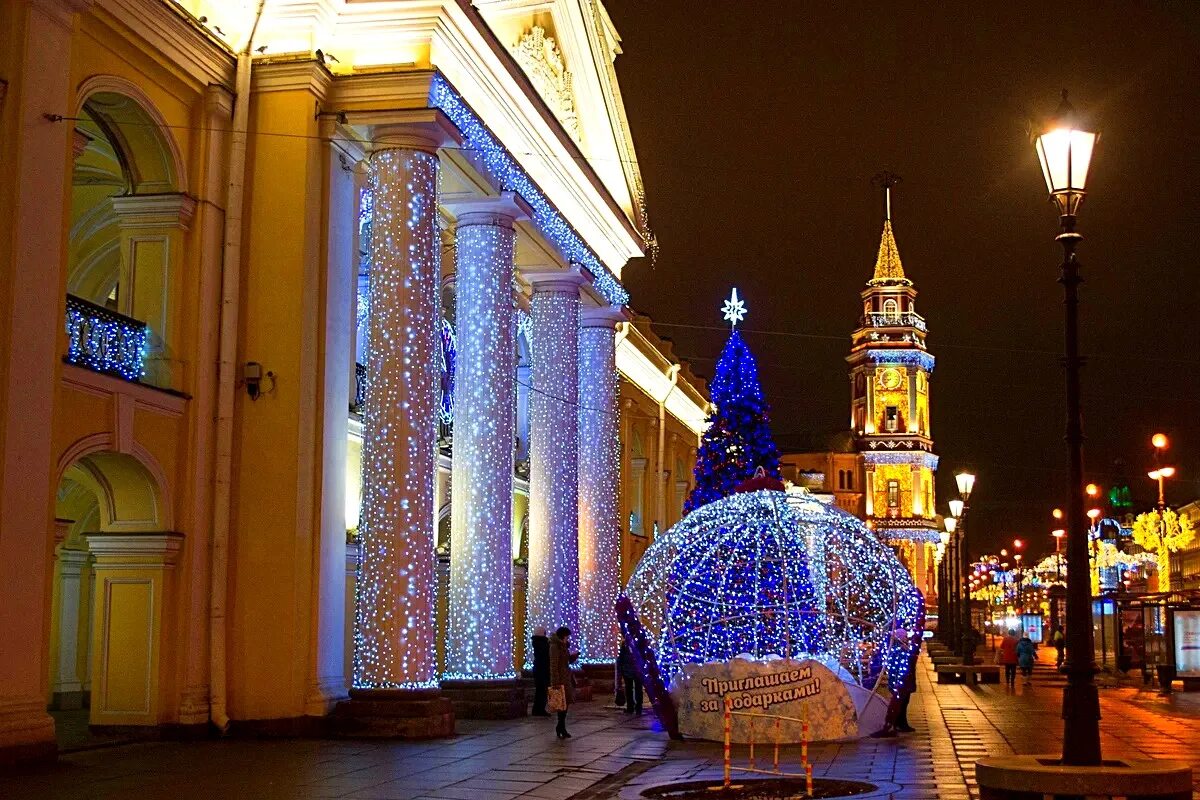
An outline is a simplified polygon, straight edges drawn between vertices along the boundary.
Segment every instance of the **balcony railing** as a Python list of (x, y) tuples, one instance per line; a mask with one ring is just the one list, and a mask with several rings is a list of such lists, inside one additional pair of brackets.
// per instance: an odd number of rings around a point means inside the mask
[(68, 337), (68, 350), (65, 358), (67, 362), (98, 372), (115, 376), (130, 381), (140, 381), (145, 374), (145, 363), (150, 330), (146, 324), (70, 294), (66, 298), (66, 330)]
[(870, 312), (861, 318), (860, 323), (862, 327), (912, 327), (922, 331), (926, 330), (925, 320), (919, 315), (913, 312), (908, 312), (891, 314), (880, 312)]

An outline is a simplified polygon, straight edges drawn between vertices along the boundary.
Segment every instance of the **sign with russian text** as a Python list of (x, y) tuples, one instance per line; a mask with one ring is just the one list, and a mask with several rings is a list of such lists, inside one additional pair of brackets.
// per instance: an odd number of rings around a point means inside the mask
[(731, 708), (731, 741), (742, 743), (774, 744), (777, 734), (781, 743), (801, 742), (802, 729), (801, 720), (808, 719), (810, 742), (858, 736), (858, 725), (855, 705), (843, 681), (822, 663), (811, 660), (779, 660), (762, 661), (734, 658), (727, 662), (688, 666), (672, 685), (671, 693), (679, 713), (680, 729), (685, 736), (720, 741), (724, 738), (724, 703), (728, 696)]

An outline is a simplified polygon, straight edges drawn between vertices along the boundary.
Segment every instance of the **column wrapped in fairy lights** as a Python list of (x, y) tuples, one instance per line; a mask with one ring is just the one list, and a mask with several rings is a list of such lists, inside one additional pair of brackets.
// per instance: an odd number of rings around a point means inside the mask
[(551, 632), (562, 624), (577, 632), (579, 609), (578, 517), (578, 358), (580, 311), (579, 286), (582, 280), (578, 273), (562, 273), (535, 279), (531, 306), (533, 363), (531, 392), (529, 573), (527, 607), (527, 631), (543, 625)]
[(435, 563), (433, 531), (438, 381), (440, 247), (437, 225), (438, 162), (435, 145), (406, 137), (394, 145), (385, 144), (371, 156), (369, 182), (374, 205), (371, 241), (370, 297), (366, 361), (367, 381), (363, 438), (362, 552), (357, 583), (354, 670), (354, 686), (364, 688), (420, 688), (436, 686), (434, 597)]
[(513, 678), (512, 490), (514, 449), (515, 367), (515, 326), (512, 296), (514, 241), (513, 216), (493, 211), (472, 211), (459, 214), (456, 231), (456, 318), (458, 322), (458, 347), (455, 380), (455, 421), (453, 458), (449, 616), (445, 679)]
[(617, 306), (583, 310), (579, 350), (579, 403), (578, 414), (579, 438), (579, 632), (577, 641), (582, 663), (612, 663), (616, 657), (617, 633), (614, 606), (620, 587), (620, 524), (618, 503), (619, 437), (618, 379), (615, 364), (615, 325), (625, 318)]

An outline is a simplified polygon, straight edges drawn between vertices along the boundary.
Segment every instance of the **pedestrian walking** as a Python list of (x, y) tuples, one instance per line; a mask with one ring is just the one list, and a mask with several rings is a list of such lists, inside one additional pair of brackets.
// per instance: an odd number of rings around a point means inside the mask
[(1017, 646), (1018, 642), (1015, 629), (1009, 629), (1001, 642), (997, 657), (997, 663), (1003, 665), (1005, 670), (1005, 682), (1008, 687), (1015, 687), (1015, 683), (1018, 660)]
[(574, 699), (574, 682), (570, 670), (570, 664), (578, 658), (578, 653), (570, 651), (569, 644), (570, 630), (566, 625), (557, 629), (549, 644), (550, 682), (550, 699), (548, 705), (548, 710), (557, 712), (558, 720), (555, 732), (559, 739), (572, 738), (566, 728), (567, 709)]
[(1024, 680), (1024, 685), (1032, 685), (1031, 679), (1036, 652), (1036, 646), (1026, 631), (1017, 644), (1016, 650), (1019, 664)]
[(1056, 667), (1061, 667), (1064, 661), (1065, 635), (1061, 627), (1056, 624), (1053, 627), (1051, 635), (1051, 642), (1056, 651)]
[(533, 655), (532, 660), (534, 687), (534, 694), (532, 716), (547, 717), (552, 716), (547, 710), (547, 693), (550, 682), (550, 646), (545, 627), (536, 627), (531, 638), (532, 651)]
[(619, 652), (617, 666), (625, 686), (626, 707), (624, 713), (641, 715), (643, 711), (643, 688), (642, 681), (635, 664), (632, 653), (626, 642), (622, 641)]

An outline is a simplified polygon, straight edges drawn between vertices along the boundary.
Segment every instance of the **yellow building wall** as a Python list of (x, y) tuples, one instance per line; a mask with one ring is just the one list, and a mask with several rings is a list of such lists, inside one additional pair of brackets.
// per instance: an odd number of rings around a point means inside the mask
[(241, 389), (235, 399), (233, 506), (230, 547), (231, 587), (229, 602), (229, 705), (232, 718), (254, 720), (290, 718), (302, 716), (312, 619), (312, 569), (319, 489), (318, 466), (320, 431), (315, 380), (317, 296), (323, 177), (314, 95), (305, 88), (253, 93), (250, 108), (250, 135), (247, 156), (247, 194), (244, 220), (239, 362), (255, 361), (276, 375), (273, 387), (253, 403)]

